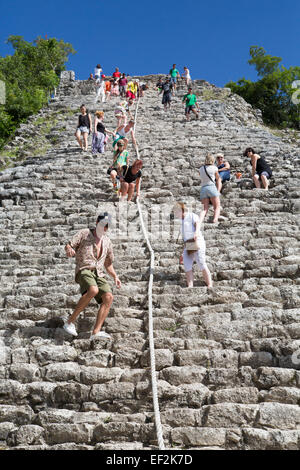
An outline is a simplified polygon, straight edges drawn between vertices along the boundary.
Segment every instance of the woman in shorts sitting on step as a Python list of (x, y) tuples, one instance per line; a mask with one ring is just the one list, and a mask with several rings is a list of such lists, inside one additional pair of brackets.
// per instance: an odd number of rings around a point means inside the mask
[(272, 171), (270, 167), (266, 161), (259, 155), (255, 153), (254, 149), (249, 147), (245, 150), (243, 155), (249, 157), (251, 161), (252, 169), (252, 177), (256, 188), (260, 189), (262, 184), (264, 189), (268, 191), (269, 184), (269, 180), (272, 176)]

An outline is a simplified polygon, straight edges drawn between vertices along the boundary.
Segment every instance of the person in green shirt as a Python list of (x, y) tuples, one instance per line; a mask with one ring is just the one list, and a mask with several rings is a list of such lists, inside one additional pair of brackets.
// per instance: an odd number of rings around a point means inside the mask
[(181, 101), (185, 102), (185, 113), (187, 121), (191, 120), (190, 119), (190, 114), (191, 110), (196, 116), (196, 119), (199, 119), (199, 115), (196, 110), (196, 106), (199, 112), (199, 108), (196, 95), (192, 93), (192, 89), (190, 86), (188, 89), (188, 93), (184, 95), (183, 100)]
[(176, 67), (176, 64), (173, 64), (172, 70), (171, 68), (169, 73), (170, 77), (170, 80), (173, 85), (174, 92), (176, 89), (176, 85), (177, 77), (181, 78), (180, 77), (180, 74)]

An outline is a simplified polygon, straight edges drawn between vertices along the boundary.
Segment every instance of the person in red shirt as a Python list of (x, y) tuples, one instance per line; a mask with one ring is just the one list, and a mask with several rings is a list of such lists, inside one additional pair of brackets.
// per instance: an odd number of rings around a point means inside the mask
[(113, 73), (112, 77), (118, 79), (121, 77), (121, 73), (119, 72), (119, 68), (116, 68), (114, 73)]

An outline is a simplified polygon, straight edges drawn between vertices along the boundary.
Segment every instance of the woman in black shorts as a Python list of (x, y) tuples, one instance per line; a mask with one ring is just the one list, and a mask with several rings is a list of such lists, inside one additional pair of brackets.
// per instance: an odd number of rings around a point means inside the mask
[(252, 169), (252, 177), (256, 188), (260, 189), (262, 183), (264, 190), (268, 190), (269, 183), (269, 179), (270, 179), (272, 175), (272, 171), (270, 167), (266, 161), (259, 155), (255, 153), (254, 149), (249, 147), (245, 151), (243, 155), (248, 157), (251, 159)]

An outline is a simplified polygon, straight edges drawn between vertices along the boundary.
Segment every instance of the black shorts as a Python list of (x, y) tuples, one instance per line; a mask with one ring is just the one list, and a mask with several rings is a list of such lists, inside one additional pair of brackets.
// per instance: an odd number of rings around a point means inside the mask
[(194, 105), (190, 106), (186, 106), (185, 110), (185, 114), (189, 114), (191, 111), (191, 110), (196, 108), (196, 106)]

